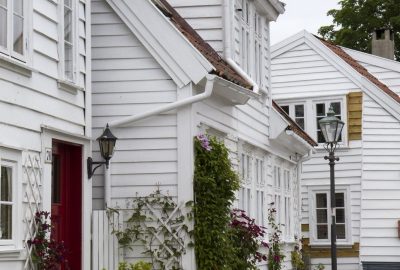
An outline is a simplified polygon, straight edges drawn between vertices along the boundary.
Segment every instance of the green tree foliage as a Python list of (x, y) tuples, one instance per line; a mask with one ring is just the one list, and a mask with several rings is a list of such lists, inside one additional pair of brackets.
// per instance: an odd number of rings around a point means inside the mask
[(326, 14), (333, 17), (333, 24), (328, 26), (321, 26), (318, 32), (323, 38), (339, 45), (350, 48), (369, 53), (371, 52), (371, 46), (372, 34), (374, 30), (390, 27), (394, 30), (395, 36), (395, 44), (397, 44), (397, 49), (395, 49), (396, 60), (400, 61), (400, 0), (340, 0), (341, 9), (332, 9)]

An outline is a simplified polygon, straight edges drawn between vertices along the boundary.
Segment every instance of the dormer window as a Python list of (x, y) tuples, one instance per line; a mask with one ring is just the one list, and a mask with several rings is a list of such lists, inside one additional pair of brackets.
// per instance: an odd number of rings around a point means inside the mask
[(268, 39), (265, 27), (266, 18), (258, 12), (253, 2), (248, 0), (235, 0), (235, 23), (233, 29), (233, 47), (235, 48), (233, 57), (236, 62), (242, 69), (245, 72), (262, 88), (263, 82), (264, 71), (265, 67), (264, 63), (266, 43), (265, 43)]

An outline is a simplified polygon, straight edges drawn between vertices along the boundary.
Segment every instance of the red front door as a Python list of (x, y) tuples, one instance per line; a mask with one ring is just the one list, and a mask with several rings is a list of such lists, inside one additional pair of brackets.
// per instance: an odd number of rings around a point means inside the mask
[(54, 227), (53, 236), (57, 241), (64, 241), (67, 251), (67, 262), (60, 268), (63, 270), (81, 270), (82, 222), (82, 147), (57, 141), (53, 141), (52, 180), (52, 207), (51, 211), (52, 217), (52, 223)]

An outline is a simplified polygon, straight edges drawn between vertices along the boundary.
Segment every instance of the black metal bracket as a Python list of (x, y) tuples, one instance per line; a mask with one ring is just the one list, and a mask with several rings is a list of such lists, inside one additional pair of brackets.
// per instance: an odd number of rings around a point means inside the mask
[[(97, 168), (104, 164), (108, 168), (109, 161), (99, 162), (94, 162), (92, 158), (90, 157), (88, 157), (87, 160), (87, 171), (89, 180), (93, 175)], [(93, 169), (93, 165), (98, 165), (96, 166)]]

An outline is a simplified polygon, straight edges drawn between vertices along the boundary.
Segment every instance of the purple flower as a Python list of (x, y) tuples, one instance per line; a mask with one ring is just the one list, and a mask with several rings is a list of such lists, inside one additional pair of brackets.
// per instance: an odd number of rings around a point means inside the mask
[(199, 140), (202, 147), (204, 149), (207, 151), (211, 151), (212, 150), (212, 146), (211, 148), (209, 140), (207, 136), (203, 134), (201, 134), (196, 136), (198, 140)]

